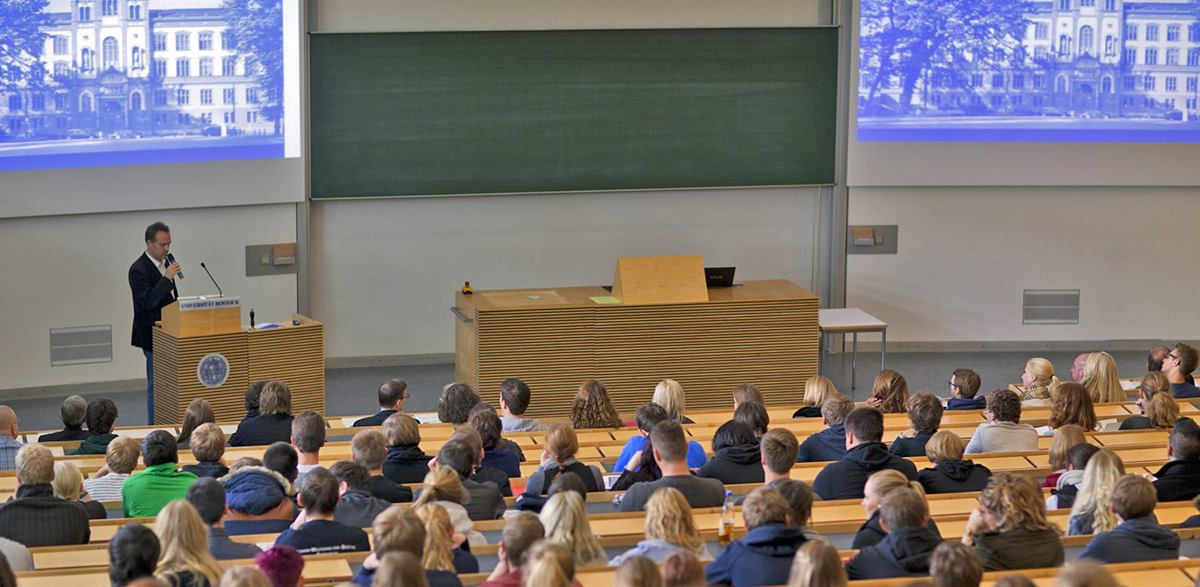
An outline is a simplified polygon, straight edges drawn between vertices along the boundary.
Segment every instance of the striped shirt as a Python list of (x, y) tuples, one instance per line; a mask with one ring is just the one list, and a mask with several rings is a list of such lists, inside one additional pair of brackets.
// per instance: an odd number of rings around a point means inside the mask
[(122, 502), (122, 497), (121, 490), (124, 483), (130, 474), (110, 473), (102, 477), (83, 480), (84, 489), (94, 501), (103, 502)]
[(16, 456), (19, 450), (22, 448), (23, 444), (11, 437), (5, 436), (0, 436), (0, 470), (16, 470)]

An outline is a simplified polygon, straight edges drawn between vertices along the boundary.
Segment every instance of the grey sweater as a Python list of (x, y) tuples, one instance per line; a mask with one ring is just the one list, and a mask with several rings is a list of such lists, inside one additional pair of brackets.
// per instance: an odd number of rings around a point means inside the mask
[(1038, 449), (1038, 435), (1036, 429), (1028, 423), (996, 422), (986, 422), (978, 426), (966, 448), (966, 454), (1036, 450)]

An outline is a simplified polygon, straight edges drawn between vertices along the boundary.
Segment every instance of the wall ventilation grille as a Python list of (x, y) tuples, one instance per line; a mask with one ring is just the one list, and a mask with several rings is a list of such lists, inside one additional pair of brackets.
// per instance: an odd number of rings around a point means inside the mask
[(1079, 324), (1080, 290), (1023, 290), (1023, 324)]
[(112, 362), (112, 329), (110, 325), (50, 329), (50, 346), (51, 366), (60, 366), (108, 362)]

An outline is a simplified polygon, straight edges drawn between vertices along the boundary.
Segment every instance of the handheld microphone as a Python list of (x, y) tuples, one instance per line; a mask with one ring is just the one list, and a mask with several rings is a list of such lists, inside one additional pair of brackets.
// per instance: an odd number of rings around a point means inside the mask
[[(176, 263), (175, 259), (172, 254), (168, 253), (165, 258), (168, 265)], [(176, 276), (180, 279), (184, 279), (184, 276), (181, 270)]]
[(200, 264), (210, 278), (210, 280), (218, 290), (219, 297), (223, 297), (223, 293), (221, 289), (207, 268), (204, 262), (201, 262)]

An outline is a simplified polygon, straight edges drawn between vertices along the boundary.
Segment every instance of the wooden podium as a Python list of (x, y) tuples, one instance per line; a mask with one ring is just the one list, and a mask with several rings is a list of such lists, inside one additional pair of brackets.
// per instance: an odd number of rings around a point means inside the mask
[[(769, 405), (796, 405), (803, 396), (804, 380), (817, 373), (818, 321), (819, 297), (786, 280), (752, 281), (732, 287), (706, 289), (700, 257), (620, 259), (612, 292), (599, 286), (511, 290), (478, 291), (469, 295), (456, 293), (456, 379), (473, 385), (486, 400), (496, 405), (500, 382), (512, 376), (524, 380), (534, 392), (527, 416), (544, 418), (566, 417), (580, 383), (592, 377), (605, 384), (618, 410), (629, 413), (652, 397), (654, 386), (664, 378), (674, 378), (684, 386), (688, 408), (732, 408), (732, 388), (747, 381), (760, 386)], [(666, 285), (654, 276), (667, 277)]]
[(274, 328), (258, 328), (252, 331), (240, 324), (240, 303), (237, 297), (216, 297), (212, 298), (183, 298), (163, 309), (162, 318), (153, 328), (155, 401), (155, 424), (180, 424), (188, 404), (195, 398), (205, 398), (212, 406), (219, 422), (244, 418), (244, 393), (250, 382), (277, 379), (284, 381), (291, 391), (293, 413), (311, 409), (324, 414), (324, 389), (323, 324), (298, 314), (292, 314), (292, 321)]

